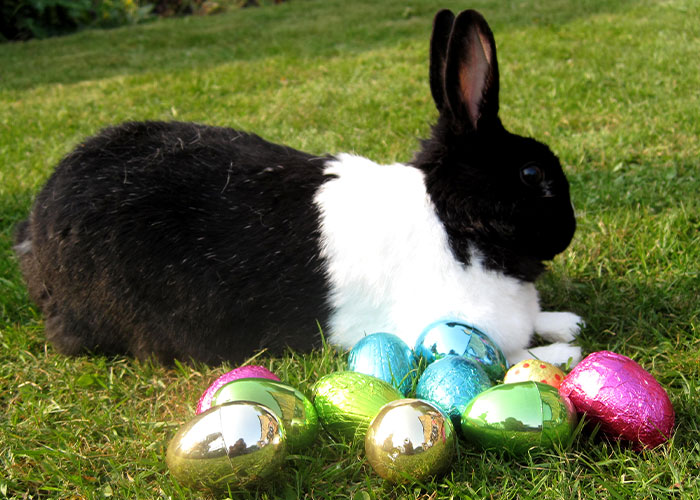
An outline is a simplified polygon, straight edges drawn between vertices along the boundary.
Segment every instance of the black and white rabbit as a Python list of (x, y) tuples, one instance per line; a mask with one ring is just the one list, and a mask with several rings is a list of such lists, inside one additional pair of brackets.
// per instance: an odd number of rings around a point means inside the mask
[[(28, 220), (19, 225), (15, 248), (32, 297), (43, 310), (47, 337), (61, 353), (129, 353), (143, 359), (154, 354), (160, 360), (240, 361), (258, 349), (307, 349), (320, 344), (319, 323), (332, 343), (348, 349), (366, 334), (383, 330), (397, 334), (412, 347), (423, 327), (441, 317), (459, 317), (483, 330), (502, 348), (511, 363), (532, 356), (555, 363), (580, 360), (580, 348), (568, 344), (579, 331), (580, 317), (568, 312), (541, 312), (534, 283), (547, 261), (567, 248), (576, 227), (567, 181), (558, 160), (545, 144), (506, 132), (498, 116), (499, 77), (494, 37), (484, 18), (474, 10), (452, 15), (447, 9), (435, 16), (430, 52), (430, 87), (440, 118), (410, 164), (381, 165), (351, 154), (316, 157), (236, 130), (188, 123), (128, 123), (108, 129), (82, 143), (62, 160), (38, 196)], [(527, 350), (534, 331), (554, 344)]]

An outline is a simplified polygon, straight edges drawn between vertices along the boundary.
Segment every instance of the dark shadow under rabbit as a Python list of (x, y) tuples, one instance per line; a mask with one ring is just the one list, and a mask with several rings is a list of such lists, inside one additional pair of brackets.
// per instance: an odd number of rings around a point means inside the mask
[[(409, 164), (381, 165), (354, 155), (314, 156), (235, 130), (189, 123), (128, 123), (108, 129), (84, 142), (62, 160), (38, 196), (29, 217), (18, 227), (15, 247), (31, 296), (44, 313), (47, 337), (61, 353), (126, 353), (142, 358), (238, 362), (262, 347), (277, 352), (287, 346), (304, 351), (320, 344), (319, 324), (330, 342), (348, 349), (366, 334), (381, 331), (396, 333), (412, 347), (423, 327), (442, 317), (458, 317), (483, 330), (502, 348), (511, 363), (533, 356), (555, 363), (580, 360), (580, 348), (568, 344), (579, 331), (580, 318), (572, 313), (541, 312), (534, 280), (544, 271), (544, 263), (567, 248), (576, 227), (567, 181), (556, 156), (542, 143), (506, 132), (498, 116), (499, 77), (494, 37), (484, 18), (473, 10), (454, 15), (445, 9), (435, 16), (430, 52), (430, 88), (440, 115), (431, 135)], [(534, 332), (555, 343), (528, 350)]]

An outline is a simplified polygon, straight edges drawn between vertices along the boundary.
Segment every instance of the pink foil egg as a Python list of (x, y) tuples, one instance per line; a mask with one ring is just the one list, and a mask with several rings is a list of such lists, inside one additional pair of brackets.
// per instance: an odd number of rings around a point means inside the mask
[(561, 384), (559, 390), (562, 395), (570, 399), (579, 413), (585, 413), (588, 421), (600, 424), (601, 430), (615, 438), (630, 441), (638, 448), (653, 448), (663, 443), (670, 437), (674, 425), (675, 415), (668, 395), (655, 378), (630, 358), (610, 351), (600, 351), (589, 355), (574, 368)]
[(200, 414), (211, 408), (213, 398), (218, 389), (224, 385), (234, 380), (245, 378), (262, 378), (280, 381), (279, 377), (264, 367), (256, 365), (247, 365), (236, 368), (222, 375), (213, 382), (206, 390), (199, 399), (196, 410), (196, 414)]

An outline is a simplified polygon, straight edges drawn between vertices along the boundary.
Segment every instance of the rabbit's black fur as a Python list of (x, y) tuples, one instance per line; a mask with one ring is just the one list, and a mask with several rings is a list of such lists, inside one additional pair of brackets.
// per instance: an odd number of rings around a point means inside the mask
[[(317, 322), (330, 333), (330, 341), (348, 347), (367, 332), (390, 329), (412, 345), (420, 329), (439, 315), (456, 315), (486, 330), (513, 361), (522, 358), (534, 329), (550, 340), (570, 341), (577, 332), (579, 318), (571, 313), (541, 313), (532, 281), (544, 270), (544, 263), (566, 248), (576, 228), (566, 179), (556, 158), (544, 144), (506, 132), (498, 117), (498, 69), (493, 34), (479, 13), (441, 11), (436, 15), (431, 46), (430, 85), (440, 115), (431, 135), (409, 165), (382, 166), (350, 155), (318, 157), (270, 143), (254, 135), (223, 128), (186, 123), (127, 123), (104, 131), (83, 143), (62, 160), (38, 197), (28, 220), (18, 228), (16, 249), (31, 295), (45, 314), (47, 338), (63, 353), (96, 351), (216, 362), (222, 360), (238, 361), (260, 347), (277, 351), (285, 345), (304, 350), (319, 344)], [(577, 349), (562, 343), (549, 346), (541, 353), (556, 363), (581, 354)]]
[[(143, 357), (153, 353), (163, 359), (188, 356), (210, 362), (236, 358), (264, 346), (276, 350), (285, 345), (306, 348), (318, 342), (315, 319), (326, 320), (325, 296), (328, 292), (319, 255), (318, 212), (310, 200), (324, 179), (323, 159), (267, 142), (257, 136), (226, 129), (189, 123), (128, 123), (103, 131), (64, 158), (40, 194), (30, 219), (32, 250), (21, 258), (31, 293), (45, 314), (47, 336), (61, 351), (74, 354), (86, 349), (115, 353), (130, 352)], [(19, 233), (19, 240), (26, 240), (26, 227)]]
[[(534, 281), (544, 269), (543, 260), (549, 260), (567, 247), (575, 231), (575, 219), (569, 201), (569, 187), (558, 160), (545, 145), (534, 140), (509, 133), (502, 125), (498, 116), (499, 73), (493, 33), (481, 16), (471, 11), (462, 12), (461, 21), (455, 23), (453, 14), (446, 9), (436, 15), (431, 48), (431, 89), (440, 117), (433, 129), (433, 138), (425, 142), (413, 163), (427, 172), (426, 186), (446, 227), (453, 249), (462, 262), (468, 262), (471, 244), (475, 244), (486, 257), (486, 266), (527, 281)], [(528, 164), (537, 166), (544, 174), (544, 180), (534, 185), (524, 184), (520, 170)], [(477, 71), (465, 73), (463, 69), (477, 67), (481, 64), (487, 65), (483, 76)], [(463, 94), (476, 94), (477, 98), (470, 102)], [(474, 49), (481, 45), (483, 52)]]
[[(426, 172), (426, 187), (446, 228), (454, 252), (463, 263), (468, 263), (472, 244), (479, 248), (486, 258), (485, 263), (487, 267), (526, 281), (534, 281), (545, 269), (543, 260), (550, 260), (567, 247), (575, 231), (575, 221), (569, 199), (568, 182), (562, 173), (557, 159), (546, 146), (534, 140), (509, 133), (499, 123), (493, 124), (487, 133), (474, 133), (456, 137), (446, 124), (438, 123), (433, 130), (434, 138), (426, 142), (413, 163)], [(546, 182), (533, 186), (524, 185), (519, 177), (523, 157), (545, 171)], [(478, 154), (484, 146), (490, 151), (486, 156)], [(443, 144), (455, 144), (450, 148), (445, 148)]]

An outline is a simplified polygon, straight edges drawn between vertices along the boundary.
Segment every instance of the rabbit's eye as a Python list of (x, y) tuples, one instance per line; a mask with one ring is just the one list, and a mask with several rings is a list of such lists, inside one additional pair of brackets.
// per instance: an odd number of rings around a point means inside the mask
[(520, 177), (523, 183), (529, 186), (533, 187), (539, 185), (542, 181), (544, 177), (544, 173), (542, 169), (539, 165), (533, 163), (529, 163), (520, 168)]

